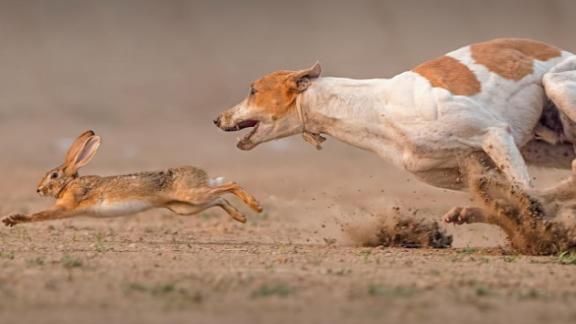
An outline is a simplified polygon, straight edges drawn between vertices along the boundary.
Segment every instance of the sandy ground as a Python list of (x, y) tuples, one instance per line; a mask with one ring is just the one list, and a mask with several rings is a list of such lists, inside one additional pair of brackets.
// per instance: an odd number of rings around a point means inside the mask
[[(385, 217), (394, 206), (434, 221), (452, 207), (470, 205), (467, 195), (429, 187), (371, 154), (329, 140), (321, 153), (297, 137), (268, 144), (246, 154), (234, 148), (235, 134), (224, 134), (210, 124), (217, 113), (241, 100), (253, 79), (274, 70), (305, 68), (320, 59), (325, 75), (364, 78), (391, 76), (467, 43), (505, 36), (531, 37), (574, 51), (575, 1), (566, 0), (529, 0), (481, 1), (437, 0), (279, 1), (85, 0), (19, 1), (1, 0), (0, 9), (0, 213), (29, 212), (48, 207), (51, 201), (35, 195), (35, 185), (44, 172), (60, 163), (67, 145), (77, 134), (92, 127), (104, 140), (96, 159), (81, 173), (108, 175), (191, 164), (205, 168), (212, 175), (237, 181), (262, 201), (266, 212), (257, 216), (232, 197), (233, 203), (248, 214), (248, 224), (238, 224), (216, 209), (195, 217), (178, 217), (161, 210), (118, 219), (72, 219), (0, 229), (0, 323), (295, 323), (442, 323), (453, 322), (486, 323), (567, 323), (576, 321), (576, 267), (562, 264), (557, 257), (530, 257), (502, 254), (505, 239), (499, 230), (485, 225), (445, 228), (455, 237), (453, 250), (414, 250), (360, 247), (341, 227), (368, 224), (378, 217)], [(540, 186), (551, 184), (566, 176), (566, 172), (532, 170)]]
[[(231, 200), (249, 216), (248, 224), (236, 223), (219, 210), (211, 210), (195, 217), (179, 217), (164, 211), (153, 211), (131, 217), (108, 219), (81, 218), (0, 229), (0, 323), (100, 323), (217, 322), (251, 323), (334, 322), (374, 323), (378, 322), (441, 323), (465, 319), (471, 323), (521, 321), (525, 323), (552, 322), (570, 322), (576, 320), (576, 273), (572, 265), (561, 264), (556, 257), (527, 257), (504, 253), (506, 244), (501, 231), (488, 226), (446, 227), (454, 237), (454, 249), (441, 250), (359, 247), (342, 228), (369, 223), (396, 206), (431, 220), (439, 219), (451, 206), (469, 204), (467, 195), (435, 189), (417, 182), (409, 175), (389, 166), (373, 155), (330, 141), (324, 151), (318, 152), (298, 137), (264, 146), (248, 154), (233, 148), (234, 139), (209, 126), (189, 125), (184, 120), (159, 124), (142, 124), (141, 128), (154, 130), (135, 133), (114, 127), (97, 129), (105, 139), (99, 154), (84, 174), (111, 174), (146, 169), (155, 169), (196, 161), (213, 175), (222, 175), (239, 182), (262, 201), (266, 212), (257, 216), (235, 199)], [(50, 202), (35, 195), (34, 184), (47, 167), (57, 164), (69, 137), (54, 138), (38, 136), (35, 140), (20, 143), (5, 141), (0, 149), (18, 152), (3, 159), (0, 208), (3, 214), (15, 211), (33, 211), (47, 206)], [(535, 171), (541, 185), (555, 181), (566, 173)], [(79, 132), (85, 126), (80, 123), (70, 129), (45, 131), (58, 134)], [(3, 137), (23, 126), (14, 121), (0, 132)], [(182, 140), (182, 133), (192, 133), (192, 138), (214, 139), (187, 142)], [(36, 126), (39, 133), (52, 127), (48, 124)], [(28, 163), (17, 162), (27, 157)]]

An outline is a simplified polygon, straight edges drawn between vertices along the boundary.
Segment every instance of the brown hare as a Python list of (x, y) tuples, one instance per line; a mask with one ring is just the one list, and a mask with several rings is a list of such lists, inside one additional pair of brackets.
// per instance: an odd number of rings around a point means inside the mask
[(28, 215), (14, 214), (6, 217), (1, 221), (9, 227), (20, 223), (33, 222), (73, 217), (80, 215), (102, 217), (128, 215), (154, 208), (166, 208), (180, 215), (192, 215), (214, 206), (222, 207), (233, 219), (244, 223), (247, 218), (220, 195), (227, 193), (232, 193), (257, 212), (261, 212), (262, 208), (256, 199), (234, 182), (221, 183), (221, 178), (209, 179), (203, 170), (189, 166), (168, 169), (161, 171), (144, 172), (132, 174), (106, 177), (92, 176), (78, 176), (78, 169), (88, 164), (95, 154), (102, 140), (91, 130), (83, 133), (76, 139), (69, 149), (63, 164), (49, 171), (42, 179), (37, 188), (39, 195), (56, 197), (56, 202), (52, 208)]

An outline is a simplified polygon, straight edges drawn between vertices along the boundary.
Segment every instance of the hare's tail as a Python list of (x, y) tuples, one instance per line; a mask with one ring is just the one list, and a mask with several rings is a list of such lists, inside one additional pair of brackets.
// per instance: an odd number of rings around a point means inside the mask
[(216, 178), (212, 178), (208, 179), (208, 185), (212, 187), (217, 186), (219, 186), (223, 184), (225, 179), (223, 178), (225, 177), (218, 177)]

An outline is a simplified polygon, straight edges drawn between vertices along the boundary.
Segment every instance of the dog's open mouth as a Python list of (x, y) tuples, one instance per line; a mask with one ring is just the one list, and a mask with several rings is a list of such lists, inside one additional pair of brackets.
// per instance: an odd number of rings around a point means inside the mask
[(251, 128), (252, 126), (252, 130), (242, 137), (238, 139), (238, 144), (239, 146), (243, 146), (249, 143), (250, 143), (250, 139), (256, 132), (260, 123), (258, 120), (248, 119), (250, 120), (246, 120), (239, 122), (236, 125), (229, 127), (223, 129), (228, 132), (237, 131), (247, 128)]

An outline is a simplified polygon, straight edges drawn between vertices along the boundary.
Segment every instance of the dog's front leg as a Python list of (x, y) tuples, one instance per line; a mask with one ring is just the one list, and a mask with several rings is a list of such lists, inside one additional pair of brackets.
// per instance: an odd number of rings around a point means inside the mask
[(532, 180), (529, 175), (527, 166), (521, 153), (515, 142), (513, 137), (509, 130), (505, 128), (490, 128), (482, 141), (482, 149), (488, 154), (495, 164), (505, 175), (510, 181), (519, 185), (524, 189), (528, 189), (532, 187)]
[(28, 215), (20, 214), (16, 213), (8, 216), (1, 220), (5, 225), (11, 227), (15, 225), (20, 223), (35, 222), (49, 220), (65, 218), (71, 217), (76, 215), (78, 213), (73, 213), (73, 212), (62, 207), (54, 207), (54, 208), (35, 213)]

